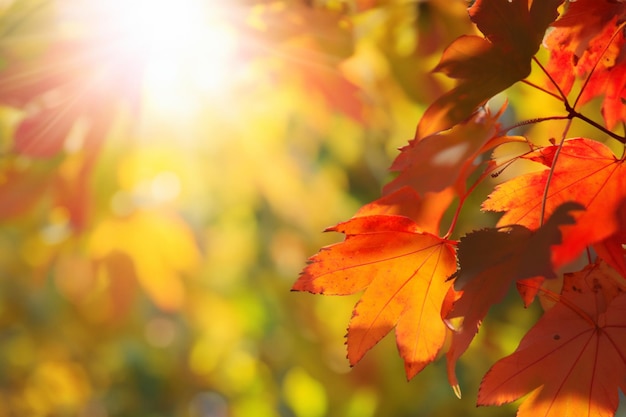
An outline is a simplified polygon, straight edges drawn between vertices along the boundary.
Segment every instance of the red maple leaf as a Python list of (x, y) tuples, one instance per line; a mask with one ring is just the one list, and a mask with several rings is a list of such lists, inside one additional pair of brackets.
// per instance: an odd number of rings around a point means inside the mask
[(500, 126), (497, 121), (506, 108), (502, 107), (497, 113), (492, 115), (488, 108), (477, 112), (470, 120), (455, 126), (450, 130), (431, 135), (420, 140), (416, 139), (411, 140), (408, 145), (403, 147), (391, 166), (390, 171), (399, 172), (398, 176), (384, 187), (384, 193), (388, 193), (403, 186), (409, 186), (422, 195), (431, 192), (439, 192), (448, 187), (453, 187), (459, 196), (465, 193), (467, 177), (476, 169), (475, 159), (481, 154), (498, 145), (516, 139), (507, 137), (496, 137)]
[(346, 234), (345, 241), (322, 249), (310, 262), (294, 285), (293, 290), (330, 295), (346, 295), (366, 290), (355, 308), (348, 328), (347, 339), (348, 358), (351, 365), (356, 363), (389, 332), (395, 328), (397, 345), (405, 364), (406, 375), (410, 379), (436, 358), (445, 341), (447, 328), (440, 316), (440, 306), (452, 282), (446, 280), (456, 269), (453, 243), (421, 230), (414, 221), (406, 217), (391, 215), (374, 215), (355, 218), (328, 229)]
[(449, 206), (453, 198), (452, 192), (445, 192), (434, 194), (429, 194), (424, 197), (420, 196), (415, 190), (408, 186), (404, 186), (386, 195), (361, 207), (354, 217), (363, 217), (375, 215), (397, 215), (407, 217), (414, 221), (419, 230), (430, 233), (435, 234), (439, 233), (439, 224), (444, 213)]
[(530, 393), (519, 409), (517, 417), (613, 416), (619, 402), (618, 387), (624, 390), (626, 373), (626, 288), (626, 282), (613, 270), (603, 263), (588, 266), (583, 271), (565, 275), (563, 290), (556, 303), (523, 338), (515, 352), (497, 362), (486, 374), (481, 384), (478, 396), (478, 405), (499, 405), (510, 402)]
[(557, 38), (561, 38), (561, 44), (566, 48), (571, 50), (577, 58), (581, 57), (593, 41), (595, 37), (605, 30), (607, 25), (615, 23), (614, 18), (620, 19), (626, 15), (626, 6), (623, 2), (608, 0), (576, 0), (578, 1), (566, 3), (567, 8), (564, 14), (556, 21), (551, 25), (556, 29), (549, 32), (546, 40)]
[(581, 0), (574, 2), (570, 2), (566, 11), (560, 19), (553, 23), (554, 29), (547, 34), (544, 44), (550, 51), (550, 60), (545, 68), (564, 94), (570, 93), (576, 77), (581, 78), (590, 77), (580, 95), (578, 103), (583, 104), (596, 97), (603, 96), (602, 112), (608, 129), (612, 129), (621, 121), (626, 121), (626, 56), (624, 52), (626, 45), (622, 24), (626, 16), (626, 7), (623, 2), (604, 0)]
[(467, 119), (480, 106), (496, 94), (528, 76), (531, 70), (531, 60), (537, 51), (548, 25), (558, 16), (557, 9), (563, 0), (544, 0), (540, 1), (516, 0), (505, 1), (497, 0), (477, 0), (469, 10), (470, 17), (485, 37), (473, 36), (461, 36), (444, 51), (440, 62), (434, 70), (460, 81), (455, 88), (438, 99), (428, 108), (419, 123), (416, 135), (418, 139), (449, 128)]
[(456, 275), (454, 288), (451, 288), (442, 309), (442, 317), (447, 320), (462, 318), (462, 325), (455, 331), (450, 348), (447, 354), (449, 382), (457, 394), (460, 394), (454, 368), (458, 359), (467, 349), (477, 332), (490, 307), (503, 299), (512, 282), (519, 280), (526, 282), (522, 287), (535, 290), (522, 293), (526, 306), (531, 302), (543, 278), (555, 278), (550, 256), (550, 247), (561, 242), (561, 234), (559, 228), (563, 225), (574, 223), (570, 212), (582, 209), (581, 205), (569, 202), (559, 207), (544, 226), (534, 232), (523, 226), (515, 225), (501, 229), (485, 229), (473, 232), (462, 238), (458, 245), (459, 270)]
[(403, 147), (391, 166), (390, 170), (400, 174), (383, 188), (383, 194), (390, 202), (396, 199), (393, 195), (403, 188), (408, 187), (418, 194), (419, 201), (419, 223), (423, 230), (437, 234), (439, 230), (440, 220), (454, 199), (455, 194), (462, 197), (466, 195), (466, 183), (469, 176), (479, 165), (475, 163), (476, 159), (488, 150), (502, 143), (516, 141), (515, 137), (497, 136), (499, 128), (498, 119), (504, 111), (504, 107), (493, 116), (487, 107), (478, 112), (468, 121), (458, 125), (448, 131), (437, 133), (422, 139), (411, 140), (407, 146)]
[[(608, 147), (599, 142), (583, 138), (576, 138), (564, 142), (558, 159), (554, 159), (559, 146), (551, 146), (526, 154), (523, 158), (539, 162), (546, 166), (545, 170), (519, 176), (498, 186), (483, 204), (483, 209), (506, 212), (498, 222), (498, 226), (517, 224), (536, 230), (541, 224), (541, 218), (548, 218), (561, 203), (569, 201), (574, 201), (584, 206), (585, 210), (576, 215), (576, 225), (563, 227), (563, 243), (553, 248), (552, 260), (554, 267), (559, 267), (575, 259), (585, 247), (601, 241), (620, 231), (618, 210), (626, 196), (626, 170), (622, 159), (618, 159)], [(544, 203), (544, 193), (547, 185), (548, 188)], [(552, 176), (548, 185), (551, 169)]]

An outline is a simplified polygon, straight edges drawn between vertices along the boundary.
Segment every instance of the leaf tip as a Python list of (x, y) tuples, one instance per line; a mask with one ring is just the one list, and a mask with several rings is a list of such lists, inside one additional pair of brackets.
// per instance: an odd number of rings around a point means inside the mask
[(461, 399), (462, 397), (462, 393), (459, 385), (457, 384), (456, 384), (452, 386), (452, 389), (455, 395), (458, 399)]

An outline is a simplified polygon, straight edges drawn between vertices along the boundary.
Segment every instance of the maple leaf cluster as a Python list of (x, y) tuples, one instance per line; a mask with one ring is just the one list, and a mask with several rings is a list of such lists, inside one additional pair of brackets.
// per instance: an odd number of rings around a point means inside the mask
[[(449, 383), (460, 397), (455, 365), (475, 337), (491, 306), (501, 301), (514, 283), (526, 307), (538, 296), (544, 299), (544, 314), (522, 340), (514, 353), (498, 361), (484, 377), (478, 395), (478, 405), (502, 405), (528, 394), (517, 416), (613, 416), (618, 406), (618, 390), (626, 388), (626, 295), (626, 175), (623, 158), (603, 142), (609, 140), (623, 147), (626, 139), (615, 131), (626, 122), (626, 3), (618, 0), (580, 0), (565, 4), (560, 0), (477, 0), (469, 9), (469, 16), (483, 36), (461, 36), (444, 51), (436, 70), (458, 80), (457, 86), (431, 104), (418, 124), (415, 138), (404, 147), (390, 168), (399, 174), (384, 187), (381, 198), (362, 207), (353, 218), (326, 230), (345, 234), (345, 241), (324, 248), (313, 256), (292, 289), (333, 296), (364, 292), (354, 310), (347, 332), (347, 357), (352, 366), (393, 329), (409, 380), (446, 351)], [(543, 146), (526, 137), (512, 136), (499, 123), (503, 110), (492, 113), (486, 101), (519, 81), (562, 101), (567, 115), (546, 116), (542, 121), (579, 119), (598, 129), (598, 138), (568, 137), (569, 122), (560, 139)], [(482, 205), (483, 210), (503, 213), (495, 227), (475, 230), (455, 241), (452, 237), (462, 205), (478, 185), (521, 160), (535, 162), (540, 169), (519, 175), (496, 186)], [(483, 157), (495, 148), (512, 142), (526, 143), (529, 150), (505, 161)], [(602, 100), (603, 126), (577, 109), (597, 96)], [(459, 205), (446, 233), (440, 233), (442, 218), (456, 200)], [(542, 87), (525, 80), (535, 67), (545, 74), (548, 87)], [(582, 256), (589, 263), (581, 271), (562, 274), (558, 272)], [(542, 44), (550, 51), (546, 66), (535, 57)], [(545, 283), (562, 280), (561, 291), (550, 290)], [(576, 85), (581, 86), (572, 100)]]

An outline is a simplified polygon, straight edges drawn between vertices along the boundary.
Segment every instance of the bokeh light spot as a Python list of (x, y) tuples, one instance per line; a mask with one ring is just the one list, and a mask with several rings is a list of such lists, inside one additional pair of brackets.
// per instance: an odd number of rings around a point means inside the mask
[(156, 175), (151, 182), (151, 193), (154, 199), (160, 202), (165, 202), (174, 200), (179, 195), (181, 188), (181, 184), (179, 178), (175, 173), (167, 171), (168, 172), (162, 172)]
[(326, 415), (327, 403), (327, 399), (326, 392), (322, 384), (311, 376), (310, 374), (300, 367), (293, 367), (286, 375), (283, 382), (283, 394), (287, 402), (294, 412), (297, 417), (320, 417)]
[(178, 330), (175, 323), (170, 319), (162, 317), (152, 319), (145, 325), (145, 336), (149, 344), (155, 347), (165, 348), (171, 345), (176, 339), (178, 335)]

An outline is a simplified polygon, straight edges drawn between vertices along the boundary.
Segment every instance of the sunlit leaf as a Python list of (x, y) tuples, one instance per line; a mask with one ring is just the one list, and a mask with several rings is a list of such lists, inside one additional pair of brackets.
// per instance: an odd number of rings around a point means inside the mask
[(405, 362), (406, 376), (411, 378), (433, 361), (443, 345), (447, 329), (440, 317), (440, 306), (451, 282), (445, 280), (455, 269), (455, 259), (451, 243), (428, 233), (422, 232), (411, 219), (400, 216), (373, 215), (365, 217), (358, 217), (328, 229), (346, 234), (345, 242), (327, 247), (311, 258), (311, 262), (294, 285), (294, 290), (330, 295), (350, 294), (366, 290), (354, 310), (347, 333), (348, 359), (353, 366), (394, 327), (399, 351)]
[(525, 336), (514, 353), (496, 363), (488, 372), (482, 382), (478, 396), (478, 405), (497, 405), (509, 402), (531, 393), (521, 405), (517, 416), (557, 416), (574, 415), (597, 416), (613, 416), (618, 406), (618, 388), (624, 389), (625, 363), (626, 326), (624, 280), (600, 265), (592, 265), (580, 272), (566, 275), (563, 292), (557, 304), (549, 310)]
[[(539, 162), (548, 167), (542, 171), (519, 176), (498, 186), (483, 204), (484, 209), (505, 212), (499, 221), (499, 225), (519, 224), (534, 230), (539, 227), (544, 205), (544, 191), (548, 185), (543, 216), (546, 220), (561, 203), (568, 201), (574, 201), (583, 205), (585, 210), (576, 215), (576, 225), (563, 227), (563, 243), (554, 248), (552, 259), (555, 266), (561, 266), (577, 257), (584, 247), (602, 240), (617, 232), (620, 226), (617, 215), (618, 208), (625, 197), (626, 190), (623, 186), (626, 173), (622, 160), (618, 159), (608, 147), (599, 142), (584, 138), (570, 139), (564, 143), (558, 159), (554, 159), (559, 146), (550, 146), (526, 155), (523, 158)], [(548, 184), (550, 166), (553, 173)]]
[(602, 112), (608, 128), (613, 129), (620, 122), (626, 121), (626, 112), (624, 104), (626, 97), (626, 59), (623, 53), (625, 41), (623, 30), (618, 27), (626, 14), (626, 6), (620, 1), (606, 1), (581, 0), (574, 2), (569, 2), (566, 12), (553, 24), (554, 28), (546, 35), (545, 44), (550, 51), (550, 59), (547, 65), (547, 70), (565, 94), (569, 93), (576, 77), (583, 78), (590, 77), (581, 93), (579, 103), (583, 104), (595, 97), (603, 96)]

